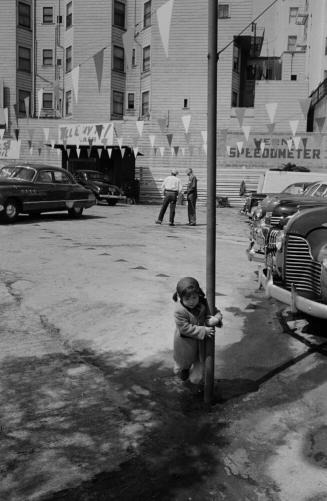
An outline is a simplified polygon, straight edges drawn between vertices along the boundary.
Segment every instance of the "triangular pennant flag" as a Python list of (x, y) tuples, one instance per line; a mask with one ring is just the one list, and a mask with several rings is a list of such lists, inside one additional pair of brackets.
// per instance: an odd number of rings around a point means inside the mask
[(15, 132), (15, 136), (17, 141), (18, 141), (19, 135), (20, 130), (17, 128), (16, 128), (14, 132)]
[(203, 141), (204, 144), (207, 144), (207, 131), (201, 131), (201, 134)]
[(293, 142), (296, 150), (300, 149), (299, 148), (300, 143), (301, 139), (301, 137), (299, 136), (294, 136), (293, 138)]
[(164, 118), (160, 118), (159, 120), (158, 118), (158, 122), (161, 132), (164, 133), (165, 133), (165, 131), (167, 127), (166, 123), (166, 119)]
[(182, 119), (186, 135), (188, 132), (191, 120), (191, 115), (189, 114), (190, 115), (186, 115), (182, 116)]
[(50, 129), (48, 128), (43, 128), (44, 135), (45, 139), (45, 142), (48, 142), (49, 135)]
[(137, 147), (133, 147), (134, 156), (136, 159), (138, 152), (139, 148)]
[(4, 136), (5, 129), (4, 128), (0, 128), (0, 139), (2, 140)]
[(107, 149), (109, 158), (111, 158), (112, 154), (112, 148), (109, 148)]
[(61, 153), (61, 149), (59, 148), (56, 149), (57, 153), (58, 158), (59, 157)]
[(272, 134), (274, 131), (275, 127), (275, 123), (270, 123), (272, 124), (266, 124), (267, 129), (269, 134)]
[(294, 135), (295, 137), (299, 123), (299, 120), (290, 120), (289, 122), (293, 137)]
[(74, 96), (75, 96), (75, 101), (76, 103), (78, 102), (78, 98), (79, 80), (79, 69), (80, 69), (79, 65), (75, 67), (74, 67), (71, 72), (72, 83)]
[(185, 156), (186, 149), (183, 147), (181, 147), (181, 151), (183, 156)]
[(62, 143), (65, 149), (66, 149), (67, 141), (66, 137), (65, 139), (62, 140)]
[(41, 147), (38, 147), (38, 151), (39, 157), (41, 155), (42, 149)]
[(254, 138), (253, 140), (255, 145), (255, 149), (258, 149), (259, 150), (261, 146), (261, 140), (257, 140)]
[(88, 138), (88, 142), (90, 147), (92, 147), (93, 143), (93, 138)]
[(122, 148), (123, 140), (123, 138), (122, 137), (118, 137), (117, 140), (118, 146), (119, 144), (120, 149)]
[(30, 140), (28, 140), (28, 142), (29, 150), (32, 146), (32, 141)]
[(263, 141), (260, 142), (260, 146), (261, 154), (263, 155), (265, 147), (265, 142)]
[(203, 150), (206, 156), (207, 154), (207, 144), (206, 143), (202, 145)]
[(134, 23), (133, 23), (122, 36), (123, 45), (124, 49), (126, 65), (128, 69), (132, 68), (132, 60), (133, 50), (135, 31)]
[(241, 142), (237, 142), (237, 147), (240, 154), (242, 153), (243, 145), (243, 141), (239, 141)]
[(102, 80), (103, 67), (104, 49), (103, 49), (101, 50), (93, 56), (94, 61), (95, 65), (96, 72), (98, 84), (98, 90), (100, 93)]
[(136, 121), (136, 126), (140, 137), (142, 136), (144, 124), (144, 121)]
[(100, 141), (102, 131), (103, 129), (103, 125), (101, 124), (97, 125), (96, 126), (96, 131), (99, 139)]
[(25, 109), (27, 120), (27, 122), (29, 122), (30, 108), (30, 97), (28, 96), (24, 98)]
[(240, 127), (243, 125), (243, 121), (246, 109), (244, 108), (235, 108), (235, 114), (238, 120)]
[(230, 156), (231, 150), (231, 146), (227, 145), (226, 144), (227, 155)]
[(324, 117), (317, 117), (319, 118), (315, 118), (315, 121), (317, 125), (319, 132), (322, 132), (325, 122), (326, 118)]
[(242, 126), (242, 128), (246, 141), (250, 140), (249, 139), (250, 132), (251, 130), (251, 126)]
[(55, 140), (51, 140), (51, 148), (54, 149), (55, 144)]
[(42, 110), (43, 98), (43, 88), (42, 88), (37, 92), (38, 102), (38, 118), (40, 118), (41, 110)]
[(166, 137), (169, 145), (170, 147), (172, 142), (173, 136), (173, 134), (167, 134)]
[(174, 146), (174, 152), (177, 157), (179, 150), (179, 146)]
[(175, 150), (174, 152), (174, 147), (171, 147), (171, 155), (174, 156)]
[(157, 149), (159, 148), (155, 147), (153, 149), (154, 156), (158, 155), (157, 154)]
[(311, 99), (309, 98), (305, 98), (303, 99), (299, 99), (300, 106), (303, 114), (304, 118), (307, 119), (307, 115), (310, 107), (311, 101)]
[(155, 135), (150, 135), (149, 138), (152, 149), (153, 148), (155, 143)]
[(306, 149), (307, 145), (308, 139), (309, 138), (305, 137), (303, 139), (302, 137), (303, 148)]
[(159, 147), (159, 150), (162, 157), (163, 157), (165, 149), (164, 147)]
[(5, 117), (6, 128), (8, 129), (8, 108), (5, 108), (3, 109)]
[(76, 147), (76, 152), (78, 159), (80, 156), (81, 148), (80, 147)]
[(189, 145), (191, 137), (191, 134), (189, 133), (184, 133), (185, 137), (186, 143)]
[(126, 149), (127, 148), (120, 148), (122, 158), (124, 158), (125, 153)]
[(294, 140), (291, 139), (287, 140), (288, 151), (289, 150), (290, 152), (293, 146), (293, 141)]
[(156, 11), (159, 30), (166, 57), (168, 57), (169, 38), (171, 18), (173, 6), (173, 0), (169, 0), (160, 7)]
[(277, 109), (278, 103), (266, 103), (266, 105), (265, 105), (270, 121), (270, 123), (274, 123), (275, 116)]

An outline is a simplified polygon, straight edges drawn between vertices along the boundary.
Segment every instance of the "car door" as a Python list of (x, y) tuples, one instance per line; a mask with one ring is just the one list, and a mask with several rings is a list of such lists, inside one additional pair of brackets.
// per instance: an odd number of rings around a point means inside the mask
[(60, 209), (70, 209), (77, 203), (78, 206), (84, 206), (84, 203), (88, 200), (89, 196), (88, 191), (84, 187), (79, 184), (67, 173), (63, 171), (54, 171), (54, 176), (55, 182), (60, 193)]
[(33, 209), (36, 211), (47, 211), (56, 210), (57, 206), (57, 201), (59, 194), (53, 177), (53, 173), (51, 169), (46, 170), (40, 170), (37, 174), (35, 181), (35, 187), (37, 195), (37, 201), (34, 205)]

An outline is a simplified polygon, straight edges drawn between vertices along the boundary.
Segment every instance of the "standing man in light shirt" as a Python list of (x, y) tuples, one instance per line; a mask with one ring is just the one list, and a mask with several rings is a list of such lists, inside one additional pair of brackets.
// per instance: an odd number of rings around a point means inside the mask
[(162, 205), (156, 224), (161, 224), (168, 206), (170, 206), (169, 221), (169, 226), (175, 226), (174, 221), (176, 204), (178, 196), (182, 191), (183, 189), (181, 181), (177, 176), (179, 172), (175, 169), (171, 169), (171, 175), (165, 178), (161, 186), (161, 191), (162, 189), (164, 195), (164, 199)]

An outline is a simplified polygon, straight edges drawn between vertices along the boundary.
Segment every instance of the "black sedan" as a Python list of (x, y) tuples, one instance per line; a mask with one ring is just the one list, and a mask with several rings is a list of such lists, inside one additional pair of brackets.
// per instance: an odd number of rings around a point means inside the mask
[(20, 213), (35, 215), (45, 212), (67, 211), (73, 217), (78, 217), (82, 215), (84, 208), (88, 208), (95, 204), (96, 200), (94, 194), (90, 190), (83, 187), (78, 184), (70, 173), (63, 169), (45, 165), (37, 164), (21, 164), (23, 165), (7, 166), (3, 167), (0, 171), (0, 218), (8, 222), (14, 222)]
[(95, 170), (87, 169), (78, 169), (73, 174), (77, 182), (93, 191), (98, 201), (106, 201), (108, 205), (112, 206), (116, 205), (118, 201), (127, 199), (121, 189), (117, 186), (110, 183), (106, 180), (101, 172)]

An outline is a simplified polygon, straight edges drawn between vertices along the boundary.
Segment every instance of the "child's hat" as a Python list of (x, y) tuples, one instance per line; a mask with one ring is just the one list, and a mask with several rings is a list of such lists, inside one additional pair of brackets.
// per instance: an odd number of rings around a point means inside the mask
[(191, 277), (185, 277), (181, 279), (180, 279), (178, 283), (176, 288), (178, 296), (182, 297), (184, 292), (187, 290), (193, 289), (195, 292), (202, 293), (202, 291), (197, 280), (195, 278)]

